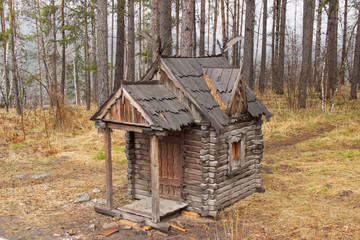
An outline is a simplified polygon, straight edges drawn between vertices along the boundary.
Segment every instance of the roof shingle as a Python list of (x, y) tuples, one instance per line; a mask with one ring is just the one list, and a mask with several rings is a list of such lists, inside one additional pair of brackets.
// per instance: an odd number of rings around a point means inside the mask
[(133, 85), (123, 85), (124, 88), (130, 95), (143, 109), (148, 115), (151, 120), (156, 127), (160, 127), (167, 130), (172, 130), (177, 131), (181, 130), (181, 127), (191, 124), (194, 120), (187, 110), (185, 106), (178, 101), (178, 100), (165, 86), (157, 84), (153, 85), (138, 85), (140, 84)]

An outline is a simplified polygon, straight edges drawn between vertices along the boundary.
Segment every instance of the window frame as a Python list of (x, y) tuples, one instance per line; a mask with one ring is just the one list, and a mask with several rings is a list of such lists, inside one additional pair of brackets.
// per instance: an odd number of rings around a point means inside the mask
[[(240, 134), (239, 136), (235, 136), (230, 138), (228, 141), (229, 150), (228, 151), (228, 172), (230, 173), (234, 171), (236, 171), (244, 167), (245, 165), (245, 159), (246, 155), (245, 148), (245, 134)], [(234, 148), (235, 150), (237, 146), (238, 147), (240, 151), (240, 153), (238, 157), (236, 157), (236, 153), (234, 153)]]

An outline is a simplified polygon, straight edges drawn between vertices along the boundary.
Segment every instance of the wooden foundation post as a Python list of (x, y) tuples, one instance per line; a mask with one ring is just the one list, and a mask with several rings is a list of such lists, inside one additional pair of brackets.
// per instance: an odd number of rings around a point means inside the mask
[(113, 203), (112, 190), (113, 186), (112, 179), (112, 168), (111, 149), (111, 129), (107, 127), (105, 127), (104, 132), (104, 144), (105, 158), (105, 162), (106, 182), (106, 206), (109, 210), (113, 208)]
[(159, 189), (159, 143), (158, 136), (152, 134), (151, 139), (151, 183), (152, 205), (152, 223), (156, 223), (160, 222), (160, 211), (159, 204), (160, 206)]

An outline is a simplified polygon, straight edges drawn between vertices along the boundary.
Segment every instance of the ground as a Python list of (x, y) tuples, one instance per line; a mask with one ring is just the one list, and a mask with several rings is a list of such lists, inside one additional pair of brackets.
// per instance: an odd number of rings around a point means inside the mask
[[(62, 116), (66, 129), (60, 130), (54, 128), (54, 124), (60, 124), (51, 117), (55, 114), (49, 110), (26, 110), (22, 118), (16, 115), (13, 108), (7, 114), (4, 109), (0, 109), (0, 238), (13, 239), (106, 239), (277, 239), (360, 239), (360, 149), (360, 103), (346, 100), (347, 96), (340, 90), (334, 111), (323, 114), (318, 100), (314, 99), (306, 110), (294, 110), (288, 107), (286, 98), (267, 95), (259, 96), (275, 115), (270, 122), (264, 122), (263, 129), (265, 146), (262, 167), (263, 185), (267, 192), (255, 194), (235, 204), (221, 213), (219, 219), (205, 218), (195, 219), (178, 215), (165, 220), (188, 230), (185, 233), (175, 229), (166, 234), (153, 230), (146, 232), (140, 229), (125, 230), (120, 226), (120, 232), (107, 237), (98, 235), (102, 225), (114, 221), (110, 218), (93, 212), (93, 203), (73, 203), (79, 193), (86, 192), (94, 199), (103, 199), (105, 190), (103, 138), (89, 119), (96, 109), (86, 110), (81, 107), (66, 107)], [(131, 202), (126, 198), (127, 178), (127, 163), (124, 151), (124, 133), (120, 131), (113, 131), (113, 152), (114, 194), (115, 205), (119, 206)], [(75, 231), (74, 237), (67, 234), (71, 230)], [(100, 193), (93, 193), (94, 188), (100, 189)], [(95, 229), (88, 228), (94, 223)], [(35, 175), (47, 173), (43, 177)]]

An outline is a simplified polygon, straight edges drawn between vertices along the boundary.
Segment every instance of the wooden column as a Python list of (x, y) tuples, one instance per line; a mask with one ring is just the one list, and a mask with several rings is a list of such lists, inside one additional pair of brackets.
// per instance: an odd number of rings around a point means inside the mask
[(160, 222), (160, 211), (159, 204), (160, 206), (159, 189), (159, 143), (158, 136), (152, 134), (151, 139), (151, 183), (152, 205), (152, 223), (156, 223)]
[(108, 209), (112, 209), (113, 207), (112, 189), (113, 185), (112, 180), (112, 168), (111, 149), (111, 129), (107, 127), (105, 127), (104, 132), (104, 144), (105, 158), (105, 162), (106, 182), (106, 206)]

